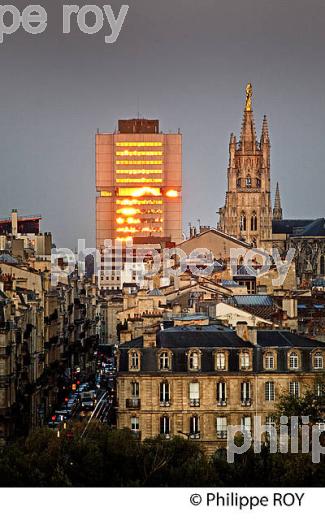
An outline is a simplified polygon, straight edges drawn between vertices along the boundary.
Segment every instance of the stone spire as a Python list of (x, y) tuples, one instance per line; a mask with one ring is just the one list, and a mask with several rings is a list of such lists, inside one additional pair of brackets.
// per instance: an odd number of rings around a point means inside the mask
[(280, 195), (279, 186), (278, 182), (277, 181), (276, 189), (275, 200), (273, 212), (273, 220), (282, 220), (282, 211)]
[(269, 142), (269, 133), (267, 117), (268, 116), (264, 115), (262, 128), (261, 139), (261, 143)]
[(241, 147), (243, 150), (250, 151), (254, 150), (256, 147), (256, 135), (254, 119), (252, 107), (252, 87), (249, 83), (246, 88), (246, 103), (243, 118), (240, 141), (241, 143)]

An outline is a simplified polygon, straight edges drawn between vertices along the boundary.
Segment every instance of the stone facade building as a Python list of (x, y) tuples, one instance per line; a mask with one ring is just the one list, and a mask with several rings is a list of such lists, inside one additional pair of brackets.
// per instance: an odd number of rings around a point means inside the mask
[(227, 177), (228, 183), (225, 206), (219, 210), (220, 216), (219, 229), (225, 233), (258, 247), (265, 244), (269, 245), (272, 238), (272, 214), (270, 180), (270, 141), (266, 116), (264, 117), (260, 141), (257, 141), (254, 118), (249, 95), (246, 102), (240, 139), (238, 142), (235, 135), (231, 133), (229, 148), (229, 161)]
[(272, 425), (274, 421), (275, 406), (280, 395), (285, 392), (298, 396), (308, 388), (316, 387), (316, 391), (322, 391), (319, 381), (324, 369), (325, 344), (282, 330), (259, 330), (247, 327), (247, 323), (237, 323), (237, 331), (218, 325), (171, 327), (154, 334), (146, 334), (130, 342), (120, 345), (118, 352), (118, 428), (128, 427), (142, 439), (162, 435), (168, 438), (175, 435), (184, 435), (201, 443), (210, 452), (227, 443), (227, 425), (238, 425), (248, 430), (254, 435), (254, 416), (260, 416), (262, 424)]

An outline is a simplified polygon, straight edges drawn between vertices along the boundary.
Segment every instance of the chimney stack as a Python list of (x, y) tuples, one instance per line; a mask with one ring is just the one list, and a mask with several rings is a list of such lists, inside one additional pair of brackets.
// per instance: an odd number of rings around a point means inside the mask
[(17, 209), (12, 209), (11, 216), (12, 232), (12, 236), (15, 237), (17, 236), (18, 232), (18, 214)]

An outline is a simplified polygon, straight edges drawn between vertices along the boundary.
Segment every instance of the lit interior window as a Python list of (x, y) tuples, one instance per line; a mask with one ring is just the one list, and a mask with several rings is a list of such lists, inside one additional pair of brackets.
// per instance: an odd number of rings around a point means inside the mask
[(174, 198), (178, 197), (179, 193), (175, 190), (173, 189), (171, 189), (166, 192), (166, 196), (170, 198)]
[(140, 211), (140, 210), (135, 208), (131, 208), (132, 207), (128, 208), (122, 208), (117, 210), (117, 214), (120, 214), (126, 216), (133, 216), (141, 212)]
[(146, 186), (147, 187), (143, 187), (137, 188), (139, 187), (127, 188), (119, 188), (118, 190), (118, 194), (119, 196), (123, 196), (140, 197), (148, 195), (153, 196), (161, 196), (162, 194), (161, 189), (156, 187), (152, 187)]
[(162, 165), (162, 160), (120, 160), (116, 160), (116, 164), (121, 165)]
[(116, 151), (116, 156), (162, 156), (163, 154), (163, 152), (159, 150), (145, 151), (136, 151), (124, 150), (122, 151)]
[(146, 174), (160, 174), (162, 173), (162, 169), (140, 169), (136, 170), (132, 169), (125, 169), (121, 170), (119, 169), (115, 171), (118, 174), (129, 174), (133, 175)]
[(142, 142), (136, 141), (130, 142), (126, 142), (120, 141), (122, 142), (116, 142), (115, 145), (119, 147), (123, 146), (134, 147), (150, 147), (148, 146), (156, 147), (160, 147), (164, 144), (161, 142)]
[(117, 178), (116, 181), (118, 183), (125, 184), (136, 183), (140, 184), (147, 183), (162, 183), (162, 179), (156, 178)]
[(112, 195), (112, 193), (107, 191), (101, 191), (100, 194), (101, 197), (111, 197)]
[[(129, 206), (140, 205), (162, 205), (162, 200), (144, 199), (117, 199), (116, 202), (117, 205)], [(157, 211), (162, 212), (162, 210), (155, 210)]]

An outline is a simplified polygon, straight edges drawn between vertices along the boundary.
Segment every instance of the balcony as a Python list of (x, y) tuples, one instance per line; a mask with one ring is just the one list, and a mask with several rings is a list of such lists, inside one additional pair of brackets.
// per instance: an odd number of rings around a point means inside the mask
[(200, 439), (200, 432), (196, 432), (194, 433), (195, 432), (189, 434), (189, 439)]
[(251, 406), (252, 402), (251, 399), (244, 399), (241, 401), (241, 405), (244, 407), (248, 407)]
[(163, 407), (169, 407), (171, 405), (171, 401), (167, 400), (163, 400), (165, 401), (160, 401), (160, 406)]
[(217, 405), (218, 407), (222, 407), (227, 406), (227, 399), (222, 399), (218, 401), (217, 400)]
[(138, 398), (133, 398), (129, 399), (126, 399), (126, 408), (131, 409), (140, 409), (141, 405), (141, 400)]
[(217, 438), (223, 440), (227, 439), (227, 430), (223, 430), (221, 431), (217, 431)]
[(193, 398), (195, 399), (190, 399), (190, 406), (193, 407), (199, 407), (200, 405), (200, 399), (198, 398)]

